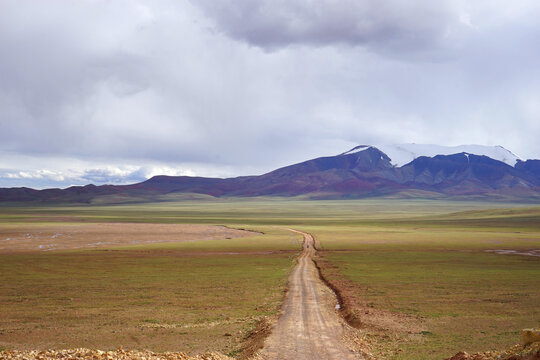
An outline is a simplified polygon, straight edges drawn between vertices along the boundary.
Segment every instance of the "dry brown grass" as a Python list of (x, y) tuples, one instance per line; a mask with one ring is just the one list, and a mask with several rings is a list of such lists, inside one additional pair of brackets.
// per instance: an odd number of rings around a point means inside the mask
[[(79, 348), (111, 350), (121, 346), (128, 350), (181, 351), (191, 356), (212, 351), (235, 354), (253, 342), (247, 337), (265, 317), (275, 315), (281, 302), (283, 290), (297, 250), (278, 250), (298, 247), (294, 237), (287, 231), (264, 228), (265, 234), (204, 225), (130, 224), (37, 224), (19, 223), (2, 226), (2, 236), (18, 237), (35, 234), (34, 241), (14, 241), (11, 249), (0, 254), (0, 350), (38, 350)], [(51, 241), (51, 235), (61, 231), (66, 241), (55, 247), (55, 251), (36, 251), (35, 245)], [(79, 249), (106, 238), (110, 247)], [(237, 239), (226, 239), (234, 236), (244, 236)]]
[(353, 335), (362, 349), (367, 359), (376, 359), (387, 356), (393, 351), (400, 348), (403, 343), (418, 337), (426, 329), (420, 317), (413, 315), (390, 311), (375, 307), (364, 299), (358, 296), (360, 287), (348, 278), (342, 275), (337, 267), (319, 255), (315, 260), (316, 264), (320, 271), (321, 278), (337, 295), (340, 306), (339, 312), (347, 323), (357, 330)]
[(88, 248), (99, 248), (139, 244), (164, 243), (219, 239), (226, 239), (252, 236), (253, 232), (233, 229), (223, 226), (181, 224), (149, 224), (127, 223), (95, 223), (91, 224), (69, 223), (52, 223), (46, 224), (40, 223), (28, 224), (3, 224), (0, 229), (0, 253), (62, 250)]

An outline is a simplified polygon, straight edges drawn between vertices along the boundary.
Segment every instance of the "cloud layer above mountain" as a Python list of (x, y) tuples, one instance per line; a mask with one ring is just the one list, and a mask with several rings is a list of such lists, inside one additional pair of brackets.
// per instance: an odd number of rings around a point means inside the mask
[(322, 0), (318, 1), (306, 0), (289, 1), (285, 0), (272, 0), (252, 1), (248, 0), (226, 1), (199, 0), (192, 3), (200, 5), (224, 32), (231, 37), (268, 50), (273, 50), (292, 45), (305, 45), (315, 47), (341, 45), (354, 47), (359, 46), (381, 53), (401, 58), (417, 54), (429, 57), (430, 54), (452, 47), (462, 32), (470, 31), (470, 24), (455, 2), (444, 0), (440, 1), (420, 0), (413, 1), (391, 0), (384, 1), (372, 0)]
[(522, 157), (540, 157), (540, 67), (540, 48), (535, 45), (540, 35), (540, 2), (527, 0), (504, 1), (352, 0), (303, 0), (97, 1), (55, 2), (5, 0), (0, 6), (0, 186), (18, 186), (25, 183), (16, 174), (43, 176), (39, 187), (67, 184), (57, 179), (73, 179), (73, 183), (130, 181), (150, 174), (138, 169), (167, 168), (174, 173), (225, 176), (258, 173), (312, 157), (340, 153), (359, 143), (374, 143), (501, 144)]

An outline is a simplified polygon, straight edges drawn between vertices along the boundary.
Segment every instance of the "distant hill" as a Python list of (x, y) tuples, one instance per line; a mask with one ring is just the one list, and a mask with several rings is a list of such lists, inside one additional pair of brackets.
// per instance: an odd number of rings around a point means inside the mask
[[(87, 203), (94, 202), (153, 201), (177, 198), (181, 194), (201, 194), (216, 197), (282, 196), (286, 197), (303, 196), (310, 198), (356, 198), (382, 196), (401, 197), (513, 199), (540, 202), (540, 160), (523, 161), (505, 148), (474, 145), (455, 147), (410, 144), (404, 145), (384, 146), (390, 154), (384, 152), (376, 146), (361, 145), (339, 155), (318, 158), (281, 168), (260, 176), (249, 176), (225, 179), (181, 176), (156, 176), (143, 182), (130, 185), (76, 186), (65, 189), (34, 190), (27, 188), (0, 188), (0, 202), (74, 202)], [(470, 150), (453, 153), (456, 150)]]

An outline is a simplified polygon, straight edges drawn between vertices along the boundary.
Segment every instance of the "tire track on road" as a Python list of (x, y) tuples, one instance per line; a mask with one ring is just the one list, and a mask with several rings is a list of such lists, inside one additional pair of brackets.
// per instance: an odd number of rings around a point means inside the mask
[(289, 278), (289, 289), (282, 307), (280, 316), (263, 348), (259, 353), (259, 357), (265, 360), (307, 360), (315, 359), (326, 360), (341, 359), (346, 360), (363, 359), (362, 355), (356, 354), (347, 348), (341, 341), (345, 325), (336, 312), (333, 305), (327, 299), (329, 290), (324, 283), (320, 280), (318, 271), (312, 259), (315, 253), (314, 240), (310, 234), (291, 229), (287, 229), (293, 232), (304, 235), (303, 250), (294, 269)]

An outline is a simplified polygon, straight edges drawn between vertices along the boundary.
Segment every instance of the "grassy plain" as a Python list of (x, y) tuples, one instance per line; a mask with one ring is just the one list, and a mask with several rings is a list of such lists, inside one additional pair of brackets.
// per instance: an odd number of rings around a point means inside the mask
[(213, 350), (235, 354), (241, 347), (245, 337), (262, 317), (274, 314), (279, 308), (287, 277), (299, 248), (299, 237), (279, 229), (263, 228), (265, 235), (257, 234), (243, 238), (206, 240), (172, 243), (158, 243), (111, 247), (98, 249), (7, 253), (0, 255), (0, 347), (12, 349), (33, 349), (86, 347), (104, 349), (126, 348), (197, 353)]
[(521, 328), (538, 326), (540, 322), (537, 300), (540, 296), (540, 257), (503, 255), (484, 251), (500, 249), (540, 250), (540, 207), (523, 204), (375, 199), (339, 201), (314, 201), (271, 199), (224, 199), (124, 205), (0, 207), (0, 227), (24, 227), (57, 224), (119, 223), (188, 224), (219, 224), (262, 231), (266, 233), (237, 239), (133, 245), (105, 249), (0, 255), (0, 345), (7, 348), (64, 347), (84, 346), (104, 348), (123, 347), (198, 352), (209, 349), (233, 353), (260, 316), (275, 313), (280, 303), (288, 272), (299, 249), (299, 237), (279, 228), (290, 227), (315, 234), (320, 246), (319, 259), (325, 275), (339, 285), (362, 321), (361, 330), (373, 344), (374, 354), (393, 359), (441, 359), (462, 350), (477, 351), (502, 347), (519, 342), (518, 332)]
[[(353, 314), (360, 322), (360, 326), (374, 343), (373, 352), (379, 356), (394, 359), (438, 359), (450, 356), (462, 350), (471, 352), (506, 348), (520, 341), (520, 329), (540, 326), (540, 311), (538, 304), (540, 293), (540, 209), (536, 208), (509, 209), (459, 212), (446, 215), (424, 215), (407, 219), (386, 219), (356, 226), (322, 227), (309, 227), (305, 229), (317, 234), (320, 243), (319, 262), (326, 277), (339, 288)], [(491, 250), (515, 250), (524, 255), (498, 254)]]

